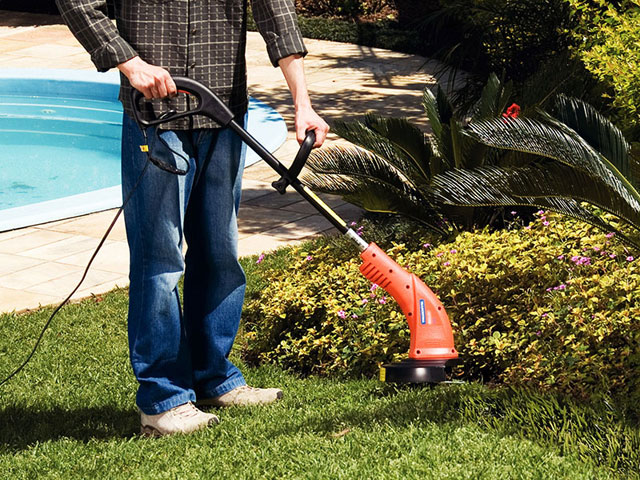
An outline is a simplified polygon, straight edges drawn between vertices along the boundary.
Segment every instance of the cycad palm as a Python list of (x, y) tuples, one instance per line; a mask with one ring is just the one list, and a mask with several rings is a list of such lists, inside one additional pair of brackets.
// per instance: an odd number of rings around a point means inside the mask
[[(423, 94), (423, 105), (432, 130), (430, 139), (408, 120), (367, 114), (363, 121), (347, 122), (336, 122), (333, 128), (336, 133), (357, 146), (353, 147), (333, 147), (314, 152), (307, 165), (312, 172), (303, 179), (315, 190), (339, 195), (369, 211), (402, 214), (418, 220), (438, 232), (445, 233), (451, 228), (461, 224), (468, 227), (480, 218), (484, 221), (491, 218), (476, 208), (447, 206), (437, 198), (432, 187), (434, 177), (453, 168), (471, 168), (491, 162), (491, 150), (465, 132), (465, 122), (454, 114), (454, 108), (440, 88), (435, 96), (426, 88)], [(503, 111), (509, 99), (509, 87), (505, 88), (493, 75), (469, 118), (489, 118)]]
[[(629, 145), (619, 130), (592, 107), (579, 99), (558, 96), (553, 115), (540, 111), (533, 117), (512, 119), (489, 119), (470, 124), (468, 129), (474, 137), (487, 146), (508, 152), (516, 157), (524, 153), (527, 159), (508, 166), (484, 167), (451, 170), (440, 175), (432, 181), (437, 200), (445, 204), (462, 206), (495, 205), (523, 205), (543, 207), (581, 218), (602, 228), (617, 231), (614, 227), (581, 206), (578, 202), (585, 202), (609, 212), (636, 230), (640, 230), (640, 194), (638, 190), (638, 179), (633, 177), (632, 158)], [(622, 237), (640, 248), (636, 238)]]

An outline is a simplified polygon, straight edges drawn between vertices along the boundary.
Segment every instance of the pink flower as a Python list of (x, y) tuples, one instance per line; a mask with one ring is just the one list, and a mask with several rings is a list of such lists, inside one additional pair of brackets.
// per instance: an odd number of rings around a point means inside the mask
[(430, 248), (433, 246), (429, 243), (426, 243), (422, 246), (426, 249)]
[(611, 238), (616, 235), (615, 234), (614, 232), (613, 232), (609, 232), (611, 233), (607, 233), (606, 236), (605, 234), (606, 238)]
[(362, 303), (361, 301), (362, 305), (363, 305), (367, 304), (369, 300), (365, 298), (366, 299), (362, 299)]
[(385, 304), (387, 303), (386, 301), (386, 297), (383, 297), (379, 299), (379, 303), (381, 304)]
[(435, 256), (439, 257), (443, 256), (444, 253), (442, 252), (440, 252)]
[(341, 310), (337, 312), (337, 314), (340, 318), (345, 319), (347, 317), (347, 313), (343, 310)]
[(378, 285), (374, 283), (374, 284), (371, 285), (370, 290), (371, 291), (373, 292), (374, 291), (378, 288)]
[(453, 249), (451, 250), (450, 251), (451, 254), (456, 254), (457, 252), (457, 250), (455, 249)]
[(306, 257), (306, 261), (310, 261), (314, 258), (310, 255), (309, 255)]
[(618, 256), (614, 253), (610, 254), (609, 257), (613, 259), (617, 257)]
[(260, 264), (264, 259), (265, 258), (265, 254), (261, 253), (256, 261), (256, 264)]
[(565, 257), (564, 255), (560, 255), (556, 258), (559, 260), (563, 260)]
[(357, 319), (358, 317), (358, 315), (354, 313), (351, 317), (354, 319)]
[(544, 220), (543, 225), (546, 226), (550, 225), (550, 222), (549, 221), (545, 221)]
[(631, 262), (635, 259), (634, 258), (633, 256), (629, 256), (625, 259), (629, 262)]
[(444, 266), (450, 266), (450, 262), (446, 261), (448, 262), (444, 262), (443, 265)]

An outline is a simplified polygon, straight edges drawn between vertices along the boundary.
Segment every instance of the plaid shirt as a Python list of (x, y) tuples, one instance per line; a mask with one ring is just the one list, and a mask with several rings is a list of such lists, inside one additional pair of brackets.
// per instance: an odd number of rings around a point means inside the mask
[[(55, 0), (65, 22), (88, 53), (99, 71), (106, 71), (137, 55), (147, 62), (167, 69), (172, 75), (185, 76), (202, 82), (214, 92), (238, 115), (244, 114), (248, 105), (245, 52), (246, 46), (246, 0)], [(252, 0), (252, 10), (257, 26), (267, 45), (267, 51), (273, 65), (277, 66), (280, 59), (293, 54), (306, 55), (306, 50), (298, 27), (293, 0)], [(177, 129), (217, 127), (215, 123), (204, 117), (195, 117), (192, 126), (186, 118), (163, 127)], [(172, 108), (183, 112), (187, 105), (183, 95), (175, 99), (154, 101), (154, 108), (157, 114)], [(126, 77), (121, 74), (120, 98), (127, 113), (132, 114), (130, 101), (131, 87)], [(107, 2), (114, 2), (116, 26), (107, 16)]]

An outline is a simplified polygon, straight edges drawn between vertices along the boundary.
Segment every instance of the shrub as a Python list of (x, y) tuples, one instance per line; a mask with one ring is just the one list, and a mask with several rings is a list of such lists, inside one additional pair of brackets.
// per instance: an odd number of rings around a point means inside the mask
[(350, 18), (360, 15), (374, 15), (384, 13), (391, 14), (394, 10), (393, 0), (296, 0), (296, 9), (299, 14), (309, 16), (345, 17)]
[[(623, 248), (587, 224), (542, 213), (531, 225), (511, 230), (460, 234), (454, 242), (431, 246), (428, 239), (422, 249), (410, 249), (400, 242), (388, 249), (392, 257), (422, 278), (439, 295), (451, 318), (458, 349), (465, 363), (460, 373), (463, 378), (561, 391), (583, 396), (599, 391), (639, 395), (640, 339), (640, 269)], [(404, 358), (408, 348), (408, 328), (395, 302), (379, 289), (368, 284), (358, 271), (359, 262), (356, 258), (334, 257), (332, 248), (322, 242), (312, 248), (291, 250), (291, 264), (285, 272), (264, 273), (271, 280), (258, 297), (247, 301), (244, 315), (247, 340), (244, 351), (247, 360), (255, 362), (273, 362), (304, 374), (341, 375), (373, 375), (380, 363)]]
[(609, 2), (574, 0), (568, 0), (579, 13), (583, 27), (577, 33), (581, 35), (580, 55), (587, 68), (608, 90), (605, 94), (617, 109), (618, 120), (626, 131), (636, 140), (640, 137), (640, 124), (638, 120), (640, 97), (640, 51), (637, 47), (640, 43), (640, 1), (625, 1), (616, 7)]

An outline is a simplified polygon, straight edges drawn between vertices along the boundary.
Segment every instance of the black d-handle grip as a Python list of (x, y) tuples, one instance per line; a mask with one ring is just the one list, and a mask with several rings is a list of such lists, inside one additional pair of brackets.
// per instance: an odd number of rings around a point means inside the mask
[(152, 120), (145, 120), (140, 109), (140, 102), (144, 95), (133, 87), (131, 97), (133, 111), (136, 122), (140, 125), (146, 127), (154, 126), (194, 115), (203, 115), (211, 119), (222, 126), (226, 126), (233, 120), (234, 115), (231, 111), (220, 99), (215, 93), (205, 86), (194, 80), (184, 77), (172, 77), (175, 83), (179, 93), (185, 93), (196, 97), (197, 101), (197, 105), (192, 109), (182, 112), (169, 111)]
[(316, 141), (316, 137), (315, 130), (307, 130), (305, 138), (301, 145), (297, 154), (288, 171), (288, 176), (282, 176), (279, 180), (272, 182), (272, 186), (281, 194), (285, 194), (287, 186), (297, 177), (304, 166), (311, 152)]

